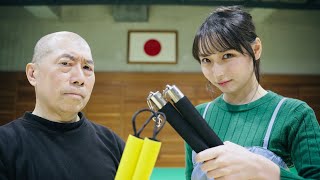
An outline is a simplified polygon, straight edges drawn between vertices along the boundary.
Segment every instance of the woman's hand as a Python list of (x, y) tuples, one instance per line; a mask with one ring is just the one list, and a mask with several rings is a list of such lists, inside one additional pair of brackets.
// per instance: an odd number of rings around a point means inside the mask
[(201, 169), (205, 172), (207, 172), (207, 177), (216, 179), (214, 180), (227, 179), (265, 179), (271, 179), (275, 180), (280, 179), (280, 168), (274, 163), (270, 160), (260, 155), (252, 153), (243, 147), (233, 143), (226, 141), (228, 142), (224, 142), (224, 145), (204, 150), (198, 153), (196, 157), (196, 162), (203, 162)]

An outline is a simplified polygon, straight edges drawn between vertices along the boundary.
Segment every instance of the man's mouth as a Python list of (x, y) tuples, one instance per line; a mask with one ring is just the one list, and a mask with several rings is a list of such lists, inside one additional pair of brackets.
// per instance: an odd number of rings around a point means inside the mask
[(65, 93), (65, 95), (70, 96), (76, 98), (84, 98), (84, 96), (78, 93)]

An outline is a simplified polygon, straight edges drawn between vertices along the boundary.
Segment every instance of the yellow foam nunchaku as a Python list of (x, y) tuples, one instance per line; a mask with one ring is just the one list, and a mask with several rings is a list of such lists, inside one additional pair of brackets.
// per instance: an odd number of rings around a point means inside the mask
[(145, 137), (144, 142), (140, 155), (139, 159), (136, 166), (135, 172), (132, 179), (135, 180), (149, 180), (150, 177), (153, 169), (155, 165), (161, 146), (161, 142), (155, 141), (151, 139)]
[(125, 148), (121, 158), (120, 164), (119, 164), (115, 179), (116, 180), (128, 180), (132, 179), (132, 177), (136, 168), (137, 163), (139, 159), (140, 153), (141, 150), (144, 143), (144, 140), (139, 138), (132, 135), (129, 135), (127, 140)]
[[(151, 174), (156, 162), (161, 146), (161, 142), (156, 140), (156, 136), (160, 131), (163, 127), (165, 121), (161, 124), (161, 120), (159, 120), (160, 115), (164, 117), (164, 121), (166, 116), (160, 112), (155, 112), (149, 109), (143, 109), (135, 113), (132, 120), (133, 123), (134, 135), (129, 134), (124, 151), (121, 158), (115, 178), (115, 180), (149, 180)], [(153, 113), (153, 114), (144, 124), (142, 128), (141, 127), (137, 133), (135, 123), (136, 116), (143, 111), (149, 111)], [(154, 128), (153, 137), (151, 138), (147, 138), (141, 139), (139, 136), (142, 131), (151, 120), (152, 118), (157, 123)]]

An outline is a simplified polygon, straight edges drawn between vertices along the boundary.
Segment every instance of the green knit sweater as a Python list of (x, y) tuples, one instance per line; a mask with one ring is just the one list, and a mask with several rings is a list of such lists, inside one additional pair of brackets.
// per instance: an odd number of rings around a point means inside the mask
[[(296, 99), (288, 98), (282, 105), (275, 120), (271, 134), (268, 149), (272, 151), (283, 159), (288, 166), (293, 166), (297, 169), (298, 175), (281, 168), (281, 179), (320, 179), (320, 128), (313, 110), (304, 102)], [(243, 105), (235, 105), (229, 104), (223, 100), (222, 95), (213, 101), (206, 114), (206, 120), (210, 126), (223, 141), (229, 141), (246, 147), (253, 146), (262, 146), (269, 122), (274, 111), (278, 103), (283, 97), (273, 92), (269, 91), (265, 96), (251, 103)], [(192, 159), (192, 149), (186, 143), (186, 179), (190, 179), (193, 168)], [(203, 114), (207, 102), (196, 107), (200, 114)]]

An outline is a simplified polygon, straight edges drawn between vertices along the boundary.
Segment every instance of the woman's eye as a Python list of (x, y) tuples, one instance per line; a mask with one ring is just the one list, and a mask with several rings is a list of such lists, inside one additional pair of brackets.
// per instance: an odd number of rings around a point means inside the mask
[(202, 58), (201, 61), (201, 63), (205, 63), (204, 64), (212, 62), (207, 58)]
[(223, 59), (226, 59), (234, 57), (232, 56), (234, 55), (227, 53), (229, 54), (224, 54), (223, 57)]

